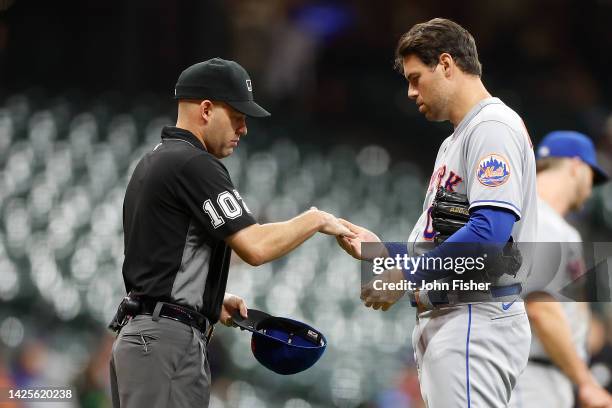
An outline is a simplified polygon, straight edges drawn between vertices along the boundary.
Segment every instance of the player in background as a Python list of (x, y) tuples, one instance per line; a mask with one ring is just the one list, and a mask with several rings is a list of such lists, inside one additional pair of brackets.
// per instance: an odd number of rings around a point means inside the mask
[[(470, 204), (469, 221), (439, 246), (424, 255), (429, 256), (443, 254), (454, 243), (505, 243), (512, 239), (518, 242), (533, 242), (536, 237), (537, 216), (535, 178), (535, 159), (529, 135), (519, 115), (487, 91), (481, 79), (482, 70), (474, 39), (468, 31), (452, 21), (438, 18), (414, 26), (400, 38), (396, 52), (396, 63), (408, 83), (408, 97), (417, 103), (419, 111), (430, 121), (451, 121), (455, 131), (441, 144), (425, 196), (422, 213), (408, 239), (407, 252), (412, 257), (422, 255), (435, 236), (431, 221), (430, 210), (438, 187), (466, 195)], [(506, 407), (517, 379), (527, 363), (531, 334), (523, 302), (514, 302), (521, 290), (521, 283), (508, 274), (493, 282), (495, 290), (482, 293), (465, 293), (448, 290), (446, 302), (433, 300), (427, 290), (409, 294), (417, 303), (417, 319), (412, 338), (423, 399), (429, 408), (466, 407)], [(409, 280), (420, 286), (420, 282), (453, 278), (454, 271), (446, 275), (430, 271), (404, 271), (393, 267), (376, 278), (388, 283)], [(375, 291), (371, 284), (364, 287), (361, 294), (366, 306), (386, 310), (404, 295), (404, 291)], [(363, 259), (360, 246), (364, 242), (381, 242), (375, 233), (346, 221), (347, 226), (359, 237), (337, 241), (353, 257)]]
[[(570, 131), (555, 131), (547, 135), (538, 147), (537, 153), (538, 227), (537, 242), (562, 242), (560, 262), (557, 273), (544, 289), (527, 295), (526, 307), (532, 330), (532, 340), (529, 362), (513, 393), (511, 406), (518, 408), (552, 407), (559, 408), (571, 408), (575, 406), (574, 391), (576, 386), (579, 406), (584, 408), (599, 407), (612, 407), (612, 397), (598, 384), (591, 374), (587, 365), (587, 338), (590, 311), (587, 303), (573, 301), (559, 294), (559, 290), (585, 272), (580, 233), (564, 219), (573, 211), (580, 210), (592, 191), (592, 186), (605, 182), (609, 178), (597, 164), (594, 146), (590, 139), (581, 133)], [(534, 268), (534, 273), (545, 268)]]

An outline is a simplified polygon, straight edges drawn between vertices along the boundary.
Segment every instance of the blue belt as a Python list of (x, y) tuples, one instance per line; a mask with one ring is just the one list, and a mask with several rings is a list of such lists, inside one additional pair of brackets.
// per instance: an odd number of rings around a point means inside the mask
[(493, 298), (506, 297), (506, 296), (519, 295), (522, 290), (522, 286), (519, 282), (511, 285), (495, 287), (491, 287), (490, 290), (491, 295)]
[[(488, 292), (483, 292), (481, 301), (492, 300), (492, 299), (516, 295), (520, 294), (522, 290), (522, 286), (519, 282), (511, 285), (491, 287)], [(427, 296), (432, 305), (444, 305), (449, 304), (448, 291), (440, 290), (427, 290)], [(416, 308), (417, 305), (416, 300), (411, 300), (411, 305)], [(468, 292), (470, 294), (475, 295), (479, 292)], [(476, 299), (471, 301), (477, 301)]]

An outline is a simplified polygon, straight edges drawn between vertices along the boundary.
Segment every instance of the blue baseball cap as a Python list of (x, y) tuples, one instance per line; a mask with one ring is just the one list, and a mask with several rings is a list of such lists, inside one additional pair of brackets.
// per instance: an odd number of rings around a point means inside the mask
[(253, 333), (251, 340), (251, 350), (256, 359), (265, 367), (279, 374), (286, 375), (298, 373), (307, 369), (317, 362), (325, 350), (327, 342), (322, 333), (310, 326), (298, 321), (286, 318), (272, 316), (259, 310), (249, 309), (247, 319), (242, 318), (238, 312), (232, 316), (235, 324), (243, 330), (247, 330)]
[(549, 157), (568, 157), (566, 158), (578, 157), (592, 168), (594, 175), (593, 183), (596, 185), (606, 182), (609, 178), (605, 171), (597, 164), (595, 147), (591, 139), (587, 136), (581, 133), (574, 131), (554, 131), (547, 134), (543, 139), (539, 145), (536, 152), (536, 159), (541, 159)]

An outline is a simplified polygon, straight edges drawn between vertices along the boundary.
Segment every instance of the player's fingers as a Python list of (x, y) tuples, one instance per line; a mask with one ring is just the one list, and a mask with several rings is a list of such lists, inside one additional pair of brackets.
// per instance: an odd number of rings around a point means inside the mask
[(372, 303), (372, 304), (376, 303), (380, 303), (381, 301), (380, 297), (375, 294), (370, 294), (363, 299), (364, 302)]
[(356, 238), (357, 236), (356, 234), (344, 225), (338, 222), (337, 225), (337, 234), (335, 235), (338, 235), (350, 238)]
[(355, 251), (351, 244), (345, 241), (342, 241), (342, 244), (340, 244), (341, 248), (348, 254), (354, 258), (360, 260), (360, 258), (358, 258), (358, 255)]
[(350, 245), (353, 256), (357, 259), (361, 260), (361, 244), (356, 241), (350, 241)]
[(336, 236), (336, 240), (338, 245), (345, 251), (348, 252), (347, 247), (351, 248), (350, 247), (345, 240), (345, 238), (341, 236)]
[(360, 299), (362, 300), (366, 300), (370, 295), (371, 293), (371, 289), (370, 285), (363, 285), (361, 289)]
[(352, 249), (352, 238), (349, 238), (345, 236), (338, 236), (337, 238), (341, 243), (341, 244), (345, 249), (350, 250)]
[(371, 307), (372, 305), (372, 303), (370, 302), (365, 302), (364, 305), (366, 307)]
[(374, 304), (374, 309), (377, 310), (386, 311), (385, 306), (388, 304), (384, 302), (377, 302), (375, 303)]

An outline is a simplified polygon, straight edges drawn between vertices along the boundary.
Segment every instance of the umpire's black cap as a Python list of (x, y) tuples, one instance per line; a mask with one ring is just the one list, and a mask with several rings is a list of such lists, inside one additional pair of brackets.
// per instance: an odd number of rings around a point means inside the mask
[(207, 99), (225, 102), (238, 111), (253, 117), (268, 117), (270, 113), (253, 101), (253, 87), (252, 82), (246, 70), (236, 62), (218, 58), (214, 58), (193, 65), (184, 70), (178, 78), (175, 88), (175, 99)]

